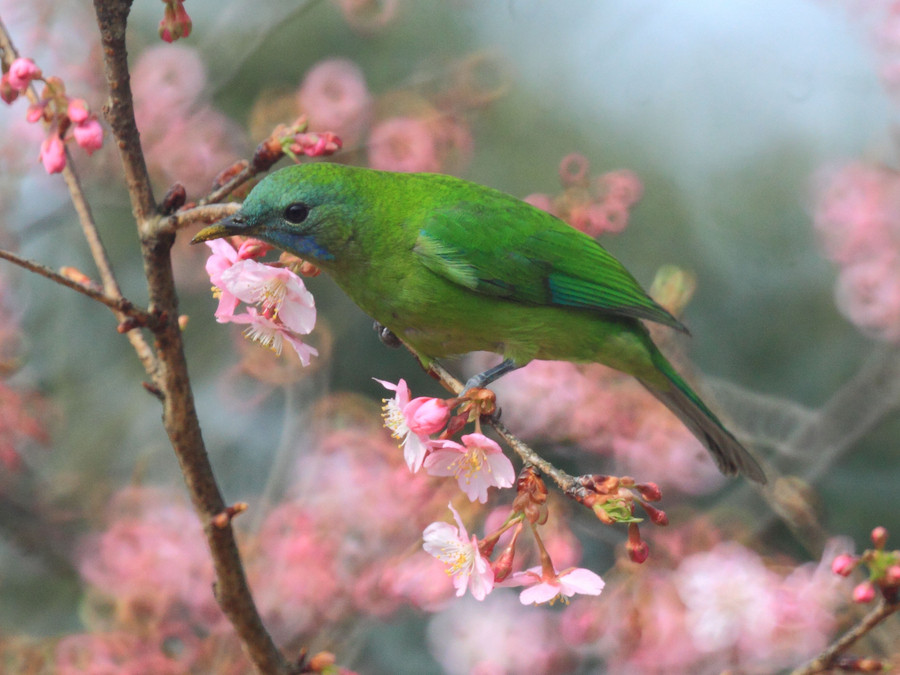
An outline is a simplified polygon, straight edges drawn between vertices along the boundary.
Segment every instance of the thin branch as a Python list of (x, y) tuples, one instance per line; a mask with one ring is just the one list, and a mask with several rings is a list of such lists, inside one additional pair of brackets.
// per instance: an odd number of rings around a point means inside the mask
[(135, 306), (128, 300), (120, 296), (115, 297), (60, 274), (45, 266), (0, 248), (0, 257), (21, 267), (84, 295), (106, 306), (123, 318), (129, 317), (135, 320), (141, 325), (149, 325), (152, 321), (151, 315), (145, 311)]
[(216, 574), (215, 595), (220, 607), (240, 638), (243, 649), (257, 670), (266, 674), (287, 674), (288, 666), (263, 624), (250, 592), (231, 523), (219, 524), (226, 505), (215, 479), (203, 439), (193, 397), (178, 319), (178, 299), (175, 288), (170, 250), (175, 240), (175, 228), (167, 225), (170, 219), (157, 213), (135, 123), (125, 39), (131, 0), (93, 0), (101, 35), (107, 83), (110, 91), (106, 114), (120, 151), (140, 237), (151, 310), (162, 318), (154, 328), (158, 365), (151, 376), (162, 401), (163, 423), (178, 461), (194, 507), (201, 520)]
[[(114, 273), (106, 250), (99, 235), (97, 227), (77, 174), (74, 170), (71, 155), (66, 147), (66, 162), (62, 174), (97, 269), (107, 298), (119, 303), (125, 303), (133, 308), (124, 298)], [(156, 368), (153, 351), (140, 331), (128, 331), (127, 336), (144, 367), (149, 372)], [(18, 57), (18, 53), (4, 24), (0, 20), (0, 47), (3, 51), (4, 62), (8, 65)], [(31, 103), (35, 104), (40, 100), (34, 85), (30, 83), (25, 93)], [(94, 298), (110, 307), (117, 312), (117, 319), (121, 324), (127, 316), (134, 316), (126, 312), (120, 312), (102, 298)]]
[(174, 231), (186, 228), (199, 223), (210, 224), (236, 213), (240, 210), (240, 203), (225, 203), (223, 204), (215, 204), (203, 205), (183, 210), (169, 216), (163, 225), (163, 229)]
[[(551, 463), (542, 457), (523, 441), (513, 434), (497, 416), (493, 415), (487, 418), (486, 422), (496, 431), (519, 456), (523, 462), (534, 466), (545, 475), (550, 477), (567, 496), (574, 496), (576, 490), (582, 487), (579, 479), (557, 468)], [(433, 361), (427, 369), (436, 376), (443, 387), (455, 394), (460, 394), (465, 386), (438, 363)]]
[(829, 670), (834, 666), (842, 653), (870, 631), (881, 622), (900, 609), (900, 603), (888, 603), (882, 598), (877, 606), (870, 611), (859, 623), (828, 647), (818, 656), (799, 668), (792, 671), (791, 675), (811, 675)]
[(270, 167), (261, 168), (255, 165), (255, 163), (250, 163), (239, 171), (239, 172), (199, 201), (197, 205), (202, 206), (219, 202), (240, 186), (254, 177)]
[(126, 28), (132, 0), (95, 0), (94, 4), (100, 30), (109, 98), (104, 106), (105, 115), (118, 144), (134, 215), (142, 237), (156, 219), (156, 205), (135, 119), (126, 48)]

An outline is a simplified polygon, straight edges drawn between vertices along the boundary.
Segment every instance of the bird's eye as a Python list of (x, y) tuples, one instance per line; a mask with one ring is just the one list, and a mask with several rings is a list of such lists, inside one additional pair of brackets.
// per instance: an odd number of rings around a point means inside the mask
[(306, 219), (309, 213), (309, 207), (305, 204), (301, 202), (297, 202), (291, 204), (284, 209), (284, 218), (289, 222), (295, 224), (300, 224)]

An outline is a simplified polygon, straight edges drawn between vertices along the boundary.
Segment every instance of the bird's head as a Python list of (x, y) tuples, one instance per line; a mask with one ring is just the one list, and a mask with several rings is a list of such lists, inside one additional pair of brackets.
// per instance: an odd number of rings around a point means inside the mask
[(354, 177), (358, 169), (335, 164), (312, 163), (287, 167), (268, 176), (255, 186), (243, 203), (239, 212), (203, 229), (191, 241), (195, 243), (235, 235), (256, 238), (306, 259), (326, 265), (340, 255), (346, 242), (352, 238), (352, 225), (360, 197)]

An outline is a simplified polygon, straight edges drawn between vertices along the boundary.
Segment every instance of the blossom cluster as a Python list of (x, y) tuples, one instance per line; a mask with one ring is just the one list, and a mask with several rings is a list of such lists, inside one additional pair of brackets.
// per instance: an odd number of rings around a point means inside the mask
[(869, 570), (868, 578), (856, 586), (853, 591), (854, 602), (863, 603), (871, 602), (879, 592), (888, 603), (895, 604), (900, 602), (900, 550), (885, 550), (888, 534), (886, 528), (880, 526), (873, 529), (871, 536), (874, 547), (857, 556), (845, 552), (833, 560), (832, 571), (841, 576), (849, 577), (858, 566), (865, 565)]
[[(245, 336), (280, 355), (285, 341), (293, 348), (303, 365), (308, 365), (312, 356), (318, 355), (316, 349), (303, 342), (302, 336), (310, 333), (315, 325), (316, 313), (314, 299), (298, 275), (286, 267), (261, 262), (257, 260), (272, 248), (258, 240), (245, 239), (236, 250), (228, 240), (219, 239), (206, 242), (212, 252), (206, 263), (206, 269), (219, 300), (215, 315), (218, 322), (246, 325)], [(241, 312), (236, 311), (242, 302), (246, 305)]]
[[(287, 115), (295, 117), (301, 114), (309, 126), (302, 132), (308, 136), (296, 138), (294, 150), (329, 146), (338, 137), (346, 155), (375, 169), (398, 171), (457, 172), (465, 168), (471, 158), (473, 142), (469, 128), (468, 111), (483, 106), (503, 94), (505, 83), (489, 87), (480, 84), (479, 71), (494, 67), (494, 60), (482, 54), (451, 65), (435, 91), (413, 88), (376, 95), (370, 91), (365, 75), (357, 64), (347, 58), (331, 58), (320, 61), (307, 71), (295, 93), (286, 95), (265, 91), (257, 102), (251, 121), (251, 133), (261, 135)], [(360, 7), (368, 3), (341, 3)]]
[[(404, 607), (436, 611), (448, 600), (452, 591), (440, 566), (423, 551), (414, 551), (409, 545), (450, 499), (449, 490), (435, 483), (409, 482), (407, 468), (391, 439), (370, 423), (370, 402), (344, 396), (321, 402), (318, 431), (296, 447), (296, 466), (288, 471), (290, 488), (269, 508), (257, 515), (259, 500), (253, 500), (248, 516), (232, 521), (246, 545), (245, 567), (263, 620), (279, 645), (306, 645), (327, 626), (339, 626), (364, 617), (386, 619)], [(104, 520), (80, 540), (77, 567), (87, 588), (82, 615), (86, 631), (54, 641), (52, 672), (147, 672), (160, 673), (207, 672), (243, 674), (253, 672), (213, 596), (213, 572), (200, 522), (179, 492), (170, 488), (131, 485), (118, 491), (106, 506)], [(362, 504), (354, 487), (371, 486), (378, 507)], [(347, 424), (346, 419), (363, 420), (357, 424)]]
[(900, 200), (900, 173), (892, 169), (857, 161), (836, 169), (823, 170), (818, 177), (814, 224), (826, 255), (837, 264), (839, 271), (835, 289), (836, 303), (840, 312), (863, 332), (879, 340), (894, 343), (900, 341)]
[(575, 602), (562, 618), (560, 631), (567, 643), (606, 661), (610, 673), (699, 672), (775, 672), (794, 665), (824, 649), (836, 627), (835, 613), (844, 605), (843, 584), (828, 572), (831, 561), (843, 544), (832, 541), (821, 562), (795, 566), (782, 559), (768, 559), (735, 541), (727, 541), (706, 522), (672, 531), (661, 544), (668, 549), (652, 563), (627, 570), (628, 579), (610, 585), (601, 608)]
[[(498, 444), (481, 433), (479, 420), (482, 413), (493, 408), (493, 397), (485, 390), (476, 390), (448, 401), (429, 397), (412, 398), (404, 379), (396, 383), (378, 381), (395, 395), (384, 401), (383, 415), (387, 426), (399, 441), (408, 467), (414, 473), (424, 468), (429, 475), (455, 477), (460, 488), (472, 502), (486, 503), (489, 487), (507, 488), (515, 484), (517, 494), (509, 513), (493, 532), (480, 539), (468, 533), (458, 512), (450, 505), (457, 527), (445, 522), (432, 523), (423, 533), (424, 549), (445, 563), (459, 596), (469, 590), (475, 599), (482, 600), (497, 586), (528, 586), (520, 597), (523, 604), (553, 602), (557, 597), (568, 598), (576, 593), (599, 594), (604, 584), (601, 578), (589, 570), (573, 567), (558, 570), (537, 528), (547, 522), (548, 515), (546, 486), (533, 468), (525, 467), (516, 480), (513, 466)], [(592, 510), (606, 524), (625, 522), (630, 525), (626, 550), (633, 561), (644, 562), (650, 551), (639, 535), (634, 504), (640, 505), (656, 525), (666, 525), (668, 520), (664, 512), (649, 504), (662, 498), (655, 484), (637, 484), (630, 477), (584, 476), (571, 496)], [(527, 527), (537, 546), (540, 565), (514, 573), (513, 567), (519, 535)], [(470, 419), (475, 421), (477, 431), (461, 436), (461, 443), (449, 439)], [(503, 536), (511, 536), (493, 562), (490, 557)], [(461, 412), (454, 416), (451, 411), (457, 406)]]
[(619, 170), (606, 172), (596, 176), (591, 175), (589, 159), (579, 153), (571, 153), (560, 160), (559, 171), (563, 192), (555, 196), (544, 193), (535, 193), (526, 197), (525, 201), (554, 215), (592, 236), (621, 232), (627, 226), (631, 208), (641, 197), (643, 190), (641, 180), (630, 170)]
[(386, 388), (394, 392), (394, 396), (384, 401), (383, 415), (386, 425), (401, 443), (407, 465), (412, 472), (418, 472), (423, 466), (430, 475), (456, 477), (460, 487), (472, 501), (487, 502), (488, 487), (506, 488), (513, 485), (515, 474), (512, 464), (497, 443), (479, 432), (461, 436), (462, 444), (445, 438), (432, 439), (431, 435), (443, 432), (451, 420), (453, 404), (441, 399), (426, 397), (410, 398), (410, 390), (402, 378), (397, 384), (378, 380)]
[(208, 73), (198, 50), (183, 45), (163, 44), (144, 50), (137, 59), (130, 74), (136, 121), (141, 133), (142, 146), (152, 177), (167, 185), (178, 182), (184, 185), (189, 196), (207, 191), (222, 169), (234, 163), (246, 149), (246, 133), (209, 100), (205, 93), (208, 83)]
[(102, 146), (103, 131), (97, 118), (89, 109), (85, 99), (68, 97), (64, 83), (57, 77), (44, 77), (40, 69), (31, 59), (21, 57), (16, 59), (4, 70), (0, 84), (0, 98), (10, 105), (37, 80), (45, 82), (38, 101), (29, 106), (26, 117), (31, 124), (42, 120), (47, 126), (49, 132), (41, 144), (39, 157), (47, 174), (60, 173), (66, 165), (65, 141), (71, 138), (90, 155)]

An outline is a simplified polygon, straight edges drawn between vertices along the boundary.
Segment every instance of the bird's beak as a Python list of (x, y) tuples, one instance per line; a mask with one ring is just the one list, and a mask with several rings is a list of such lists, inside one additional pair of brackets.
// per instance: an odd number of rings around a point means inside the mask
[(246, 234), (247, 224), (238, 212), (237, 213), (199, 231), (191, 240), (191, 244), (196, 244), (202, 242), (229, 236), (234, 235)]

